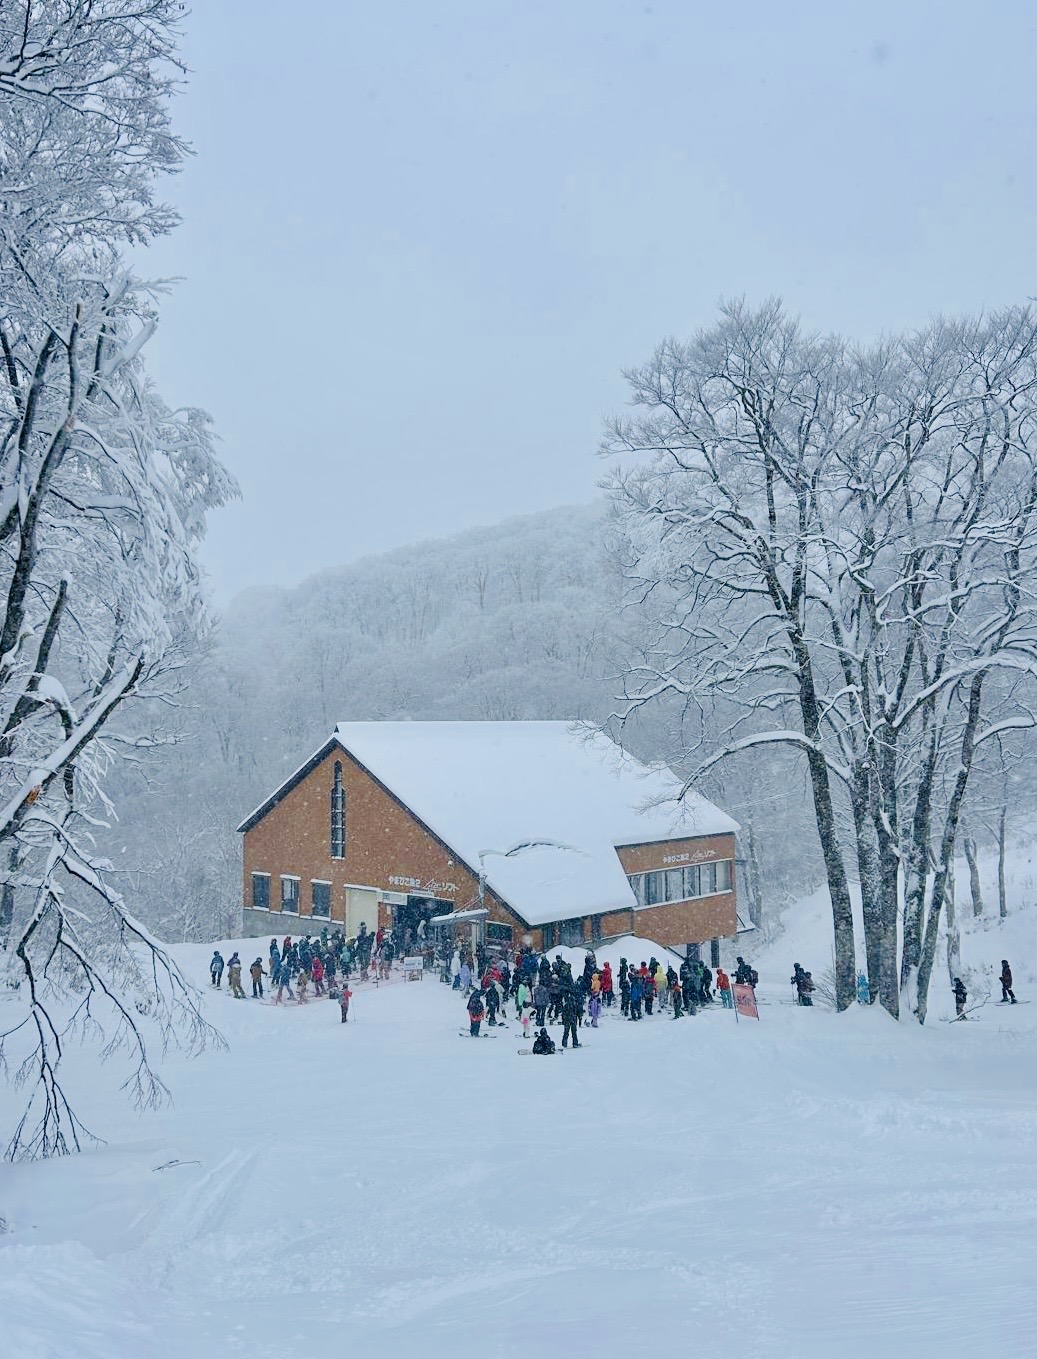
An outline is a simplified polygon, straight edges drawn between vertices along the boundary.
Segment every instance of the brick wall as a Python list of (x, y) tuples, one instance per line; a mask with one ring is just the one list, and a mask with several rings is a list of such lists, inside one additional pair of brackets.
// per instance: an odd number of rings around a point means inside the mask
[[(478, 878), (342, 748), (334, 748), (254, 826), (243, 834), (243, 900), (248, 931), (254, 871), (270, 874), (270, 912), (253, 913), (262, 917), (262, 931), (282, 920), (289, 933), (291, 923), (311, 916), (310, 882), (314, 880), (331, 882), (331, 924), (345, 920), (345, 888), (347, 884), (397, 893), (420, 892), (452, 902), (456, 910), (478, 903)], [(346, 838), (344, 858), (332, 859), (330, 839), (331, 795), (336, 761), (341, 763), (346, 799)], [(300, 914), (280, 914), (280, 875), (300, 877)], [(516, 943), (521, 942), (526, 928), (488, 889), (485, 901), (490, 919), (514, 927)], [(394, 879), (415, 880), (417, 887)]]

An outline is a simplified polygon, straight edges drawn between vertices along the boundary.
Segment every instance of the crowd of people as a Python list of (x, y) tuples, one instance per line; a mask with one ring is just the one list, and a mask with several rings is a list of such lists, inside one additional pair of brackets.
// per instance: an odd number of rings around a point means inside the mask
[[(340, 930), (331, 931), (325, 926), (317, 936), (305, 935), (295, 940), (288, 934), (280, 942), (276, 937), (270, 940), (265, 968), (263, 955), (257, 956), (249, 967), (253, 999), (264, 999), (264, 977), (273, 995), (273, 1004), (283, 1004), (286, 1000), (304, 1004), (310, 996), (339, 999), (343, 1022), (347, 1022), (349, 1002), (353, 994), (348, 984), (355, 972), (362, 981), (388, 978), (398, 951), (395, 936), (383, 928), (371, 933), (363, 921), (357, 935), (347, 939)], [(227, 975), (228, 991), (236, 998), (247, 998), (241, 982), (242, 962), (236, 950), (226, 962), (216, 949), (209, 966), (212, 986), (221, 990), (224, 971)]]
[[(676, 1019), (696, 1015), (699, 1008), (720, 1001), (727, 1009), (733, 1005), (732, 979), (721, 967), (714, 971), (702, 960), (684, 959), (677, 968), (652, 956), (635, 964), (621, 957), (615, 976), (608, 960), (599, 965), (594, 950), (586, 952), (582, 971), (574, 977), (571, 965), (558, 953), (553, 961), (529, 947), (521, 949), (510, 965), (506, 958), (479, 958), (464, 950), (454, 957), (453, 986), (465, 995), (471, 1036), (480, 1037), (483, 1023), (494, 1028), (506, 1020), (509, 1004), (526, 1038), (532, 1025), (537, 1029), (533, 1052), (546, 1054), (555, 1050), (545, 1027), (553, 1022), (562, 1026), (561, 1047), (580, 1047), (578, 1032), (586, 1020), (591, 1028), (597, 1028), (602, 1011), (618, 1006), (620, 1017), (634, 1023), (657, 1012)], [(734, 982), (755, 988), (758, 973), (740, 956)]]

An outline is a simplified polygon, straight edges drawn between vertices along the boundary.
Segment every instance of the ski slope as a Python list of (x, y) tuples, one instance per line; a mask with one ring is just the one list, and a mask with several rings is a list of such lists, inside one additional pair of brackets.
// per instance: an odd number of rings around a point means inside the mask
[[(669, 1351), (918, 1359), (918, 1354), (1034, 1354), (1037, 1314), (1031, 1259), (1037, 1224), (1037, 1005), (985, 1006), (973, 1024), (895, 1025), (876, 1010), (836, 1014), (791, 1006), (786, 970), (761, 982), (761, 1022), (740, 1022), (718, 1008), (687, 1020), (604, 1021), (582, 1050), (547, 1059), (520, 1058), (517, 1027), (485, 1039), (459, 1038), (465, 1003), (437, 980), (355, 988), (355, 1022), (343, 1027), (333, 1002), (278, 1008), (205, 990), (210, 1015), (228, 1037), (229, 1050), (167, 1064), (176, 1107), (137, 1117), (114, 1092), (115, 1072), (83, 1067), (86, 1111), (110, 1143), (77, 1158), (0, 1169), (0, 1210), (11, 1230), (0, 1238), (0, 1354), (26, 1359), (203, 1359), (219, 1355), (500, 1356), (618, 1356)], [(184, 965), (203, 983), (210, 948), (180, 948)], [(0, 1113), (15, 1104), (4, 1087)]]

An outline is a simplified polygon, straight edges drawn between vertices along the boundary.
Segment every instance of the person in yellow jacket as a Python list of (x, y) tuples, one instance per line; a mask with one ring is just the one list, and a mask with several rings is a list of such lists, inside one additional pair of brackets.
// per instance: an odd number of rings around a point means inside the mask
[(669, 993), (668, 983), (665, 970), (660, 962), (656, 968), (654, 975), (656, 990), (656, 994), (659, 999), (660, 1009), (663, 1008)]

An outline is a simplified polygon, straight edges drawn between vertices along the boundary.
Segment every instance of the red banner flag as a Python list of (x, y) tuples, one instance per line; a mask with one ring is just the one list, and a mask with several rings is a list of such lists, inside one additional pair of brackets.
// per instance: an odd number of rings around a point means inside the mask
[(734, 1004), (737, 1013), (743, 1017), (759, 1019), (758, 1011), (754, 989), (750, 984), (733, 983)]

